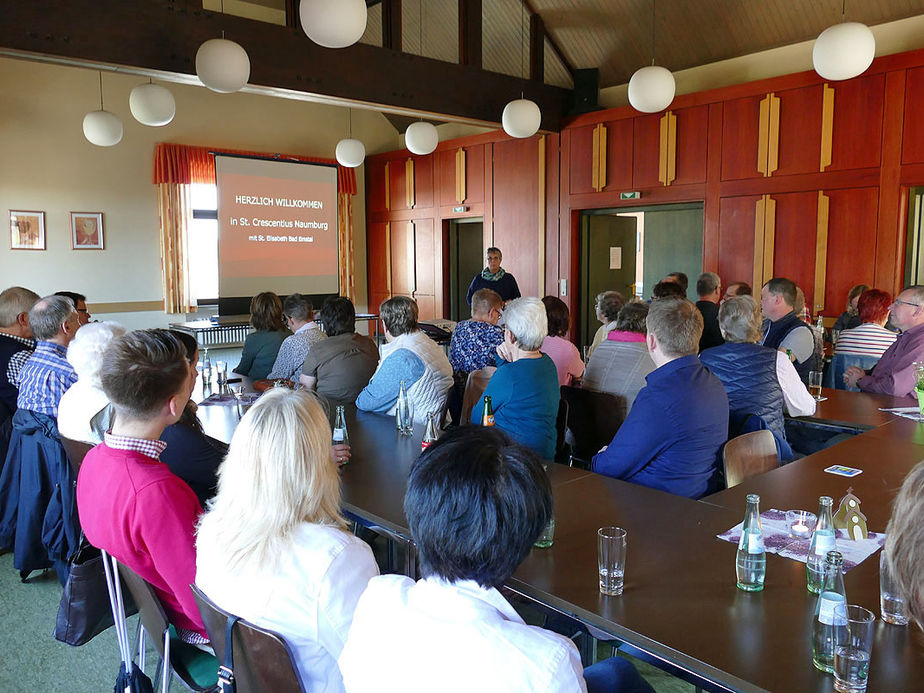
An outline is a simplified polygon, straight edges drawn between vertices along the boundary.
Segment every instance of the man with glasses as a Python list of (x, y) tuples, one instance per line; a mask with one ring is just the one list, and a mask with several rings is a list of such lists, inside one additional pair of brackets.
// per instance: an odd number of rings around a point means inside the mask
[(894, 343), (886, 350), (877, 364), (869, 371), (853, 366), (846, 369), (843, 378), (848, 387), (859, 387), (861, 391), (899, 396), (914, 396), (916, 380), (914, 362), (924, 360), (924, 286), (916, 285), (905, 288), (890, 306), (892, 324), (902, 331)]
[(314, 320), (313, 306), (310, 300), (302, 294), (296, 293), (287, 297), (282, 305), (286, 324), (293, 333), (282, 342), (273, 367), (267, 377), (269, 379), (287, 379), (293, 382), (298, 382), (306, 358), (312, 346), (326, 337)]
[(53, 295), (63, 296), (71, 300), (78, 314), (78, 328), (90, 322), (92, 316), (87, 306), (85, 295), (76, 292), (66, 291), (58, 291)]
[(454, 384), (449, 397), (451, 417), (457, 422), (461, 414), (463, 396), (469, 373), (487, 366), (495, 366), (496, 350), (503, 340), (503, 328), (497, 325), (504, 303), (500, 295), (491, 289), (483, 288), (473, 292), (471, 303), (471, 319), (460, 321), (453, 331), (449, 349), (449, 359), (453, 369)]

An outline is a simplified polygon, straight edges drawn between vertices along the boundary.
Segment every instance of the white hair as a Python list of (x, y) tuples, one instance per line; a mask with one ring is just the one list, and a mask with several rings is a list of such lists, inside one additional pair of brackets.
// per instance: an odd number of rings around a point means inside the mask
[(80, 328), (68, 346), (66, 358), (74, 368), (80, 380), (86, 380), (94, 387), (102, 389), (99, 375), (104, 356), (108, 351), (112, 341), (126, 333), (126, 329), (118, 323), (109, 321), (86, 324)]
[(249, 565), (274, 566), (289, 550), (299, 525), (306, 522), (346, 528), (346, 524), (340, 512), (340, 479), (331, 455), (331, 429), (326, 415), (316, 395), (309, 392), (277, 388), (267, 391), (242, 418), (233, 435), (227, 456), (219, 469), (217, 493), (199, 522), (197, 543), (211, 547), (220, 558), (223, 570), (232, 570)]
[(538, 297), (521, 297), (508, 303), (503, 312), (506, 329), (514, 335), (517, 346), (526, 351), (537, 351), (548, 333), (548, 321), (545, 306)]

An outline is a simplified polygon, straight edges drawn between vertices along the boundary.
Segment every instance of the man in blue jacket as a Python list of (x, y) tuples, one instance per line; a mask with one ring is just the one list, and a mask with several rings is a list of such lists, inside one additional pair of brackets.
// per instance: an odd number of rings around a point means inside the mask
[(647, 318), (647, 347), (657, 368), (646, 377), (647, 384), (638, 394), (629, 414), (610, 444), (594, 457), (593, 470), (598, 473), (691, 498), (699, 498), (710, 490), (710, 482), (715, 471), (718, 451), (727, 438), (729, 410), (727, 394), (720, 380), (703, 367), (697, 355), (703, 324), (702, 316), (693, 303), (677, 296), (653, 300)]

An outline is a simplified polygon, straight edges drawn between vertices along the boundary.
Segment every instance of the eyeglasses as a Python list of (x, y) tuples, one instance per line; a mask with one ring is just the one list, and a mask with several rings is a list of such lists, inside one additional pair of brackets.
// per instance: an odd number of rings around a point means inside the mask
[(920, 307), (920, 304), (913, 303), (899, 299), (895, 299), (891, 305), (890, 307), (901, 304), (910, 306), (919, 307)]

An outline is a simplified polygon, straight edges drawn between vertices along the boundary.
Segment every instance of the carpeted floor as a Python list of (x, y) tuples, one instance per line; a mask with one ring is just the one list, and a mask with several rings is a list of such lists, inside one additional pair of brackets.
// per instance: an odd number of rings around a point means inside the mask
[[(108, 630), (83, 647), (74, 648), (58, 642), (52, 637), (61, 590), (53, 571), (31, 578), (29, 584), (21, 584), (17, 570), (13, 569), (12, 553), (0, 555), (0, 653), (0, 693), (23, 693), (35, 691), (66, 691), (76, 693), (94, 693), (112, 690), (119, 667), (118, 649), (113, 630)], [(637, 660), (632, 660), (658, 693), (689, 693), (694, 690), (692, 686)], [(147, 674), (153, 678), (157, 657), (149, 645), (147, 657)], [(541, 617), (524, 607), (524, 616), (530, 623)], [(129, 619), (129, 634), (135, 634), (137, 626), (137, 616)], [(601, 657), (609, 656), (609, 649), (601, 643), (599, 652)], [(174, 680), (170, 691), (185, 690)]]

